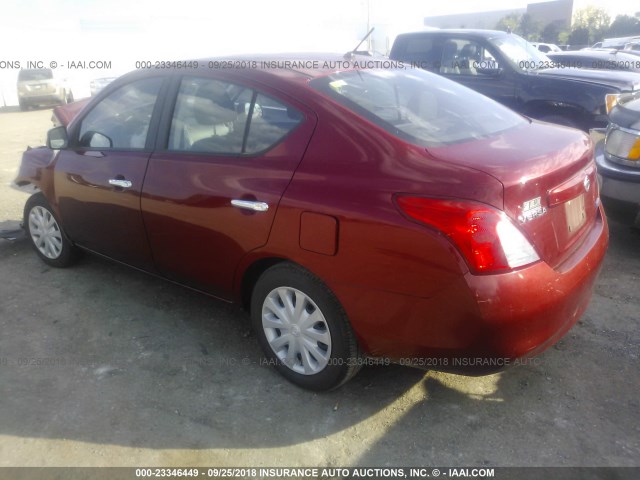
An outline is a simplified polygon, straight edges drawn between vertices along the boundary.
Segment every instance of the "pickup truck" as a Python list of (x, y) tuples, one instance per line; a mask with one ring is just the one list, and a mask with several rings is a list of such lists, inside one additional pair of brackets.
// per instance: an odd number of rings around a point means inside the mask
[(390, 53), (390, 59), (402, 62), (406, 68), (417, 67), (437, 73), (479, 92), (529, 117), (585, 130), (607, 127), (607, 100), (611, 106), (619, 96), (640, 90), (640, 74), (631, 72), (603, 71), (574, 68), (561, 62), (554, 62), (523, 39), (515, 34), (498, 31), (465, 29), (443, 29), (401, 34), (396, 38)]

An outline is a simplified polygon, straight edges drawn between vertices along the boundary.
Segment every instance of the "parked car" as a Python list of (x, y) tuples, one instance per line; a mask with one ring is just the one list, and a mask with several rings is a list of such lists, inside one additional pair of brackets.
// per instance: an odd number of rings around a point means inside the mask
[(555, 52), (562, 52), (562, 49), (558, 46), (554, 44), (546, 43), (542, 43), (532, 42), (531, 45), (536, 48), (540, 51), (544, 53)]
[(90, 90), (91, 96), (94, 96), (110, 83), (118, 77), (102, 77), (94, 79), (90, 83)]
[(640, 76), (630, 72), (605, 72), (583, 69), (559, 68), (547, 56), (530, 47), (529, 43), (516, 35), (504, 32), (484, 30), (456, 30), (445, 29), (439, 30), (400, 34), (395, 40), (390, 55), (390, 59), (406, 62), (437, 73), (482, 93), (529, 117), (578, 128), (587, 131), (591, 128), (606, 127), (607, 122), (605, 96), (609, 94), (620, 94), (640, 89)]
[(606, 137), (596, 145), (596, 157), (598, 176), (603, 202), (609, 214), (628, 224), (640, 227), (640, 94), (621, 98), (612, 109), (609, 116), (610, 122), (606, 131)]
[(529, 120), (475, 92), (439, 76), (419, 70), (361, 70), (345, 66), (344, 57), (321, 57), (278, 68), (259, 68), (268, 59), (214, 60), (211, 65), (248, 65), (252, 68), (217, 69), (204, 66), (191, 70), (133, 72), (116, 80), (88, 102), (67, 125), (50, 130), (46, 146), (25, 152), (15, 184), (40, 191), (26, 202), (23, 221), (36, 253), (50, 266), (70, 266), (81, 248), (246, 307), (260, 343), (269, 362), (284, 376), (301, 387), (322, 390), (341, 385), (372, 359), (473, 374), (498, 370), (518, 358), (537, 354), (561, 338), (585, 311), (608, 243), (608, 228), (599, 203), (591, 140), (581, 131)]
[(622, 51), (612, 49), (610, 50), (587, 50), (560, 52), (553, 52), (547, 53), (548, 57), (559, 65), (571, 68), (583, 68), (603, 70), (620, 70), (640, 73), (640, 58), (636, 56), (627, 54)]
[(24, 110), (33, 106), (44, 106), (65, 104), (73, 101), (73, 94), (65, 79), (60, 77), (50, 69), (21, 69), (18, 74), (17, 90), (20, 109)]
[(608, 38), (603, 40), (599, 47), (601, 48), (605, 48), (624, 49), (626, 45), (640, 42), (640, 36), (627, 36), (629, 37), (624, 37)]
[(622, 49), (622, 51), (627, 52), (640, 53), (640, 41), (633, 41), (635, 42), (630, 42), (626, 44), (625, 45)]

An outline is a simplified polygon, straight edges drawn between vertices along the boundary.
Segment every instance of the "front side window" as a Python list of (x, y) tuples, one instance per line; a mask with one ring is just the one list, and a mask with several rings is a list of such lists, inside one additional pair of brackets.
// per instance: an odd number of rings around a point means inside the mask
[(526, 41), (522, 38), (513, 34), (512, 34), (489, 39), (489, 42), (501, 52), (514, 69), (525, 71), (544, 68), (551, 62), (547, 56), (539, 50), (533, 47)]
[(169, 150), (221, 154), (252, 154), (264, 151), (274, 146), (300, 123), (303, 117), (298, 111), (277, 100), (249, 88), (213, 79), (187, 77), (182, 80), (176, 103), (167, 146)]
[(448, 39), (443, 46), (440, 73), (452, 75), (468, 75), (472, 76), (483, 75), (491, 75), (498, 71), (500, 67), (492, 54), (481, 44), (473, 40), (465, 39)]
[(483, 95), (442, 77), (415, 68), (409, 71), (399, 70), (375, 70), (342, 72), (313, 80), (311, 85), (345, 106), (383, 128), (393, 135), (409, 142), (428, 147), (437, 146), (489, 136), (525, 123), (524, 118)]
[(106, 149), (144, 149), (153, 111), (163, 79), (159, 78), (151, 78), (133, 82), (124, 86), (113, 92), (97, 104), (86, 116), (82, 121), (78, 138), (78, 146), (83, 147)]

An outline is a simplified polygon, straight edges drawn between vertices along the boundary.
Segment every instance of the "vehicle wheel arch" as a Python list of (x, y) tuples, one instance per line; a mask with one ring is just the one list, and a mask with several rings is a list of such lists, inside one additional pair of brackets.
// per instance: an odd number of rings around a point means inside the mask
[(565, 102), (543, 101), (532, 101), (524, 106), (523, 113), (529, 117), (540, 120), (548, 119), (554, 117), (559, 117), (567, 119), (568, 126), (578, 126), (578, 128), (582, 128), (584, 116), (588, 113), (581, 107), (574, 104)]
[(251, 297), (255, 286), (258, 280), (263, 273), (274, 265), (287, 262), (297, 264), (286, 258), (274, 256), (268, 256), (257, 259), (252, 262), (242, 271), (239, 286), (238, 296), (241, 306), (245, 311), (250, 312)]
[[(32, 245), (41, 259), (49, 265), (60, 268), (68, 267), (76, 262), (79, 257), (80, 252), (70, 239), (65, 232), (61, 221), (42, 191), (38, 191), (29, 197), (25, 204), (23, 211), (23, 227)], [(46, 249), (44, 244), (56, 245), (56, 248)], [(50, 240), (35, 240), (38, 238), (42, 239), (47, 236)], [(46, 226), (44, 222), (45, 215), (48, 219)], [(33, 217), (31, 213), (37, 210)]]
[[(328, 391), (339, 387), (355, 376), (363, 365), (362, 359), (365, 354), (343, 306), (335, 294), (323, 280), (309, 269), (294, 261), (281, 258), (270, 258), (275, 261), (258, 276), (251, 291), (249, 312), (253, 330), (264, 353), (269, 360), (282, 375), (297, 386), (314, 391)], [(269, 304), (277, 305), (277, 301), (273, 301), (274, 295), (282, 302), (283, 294), (287, 299), (291, 295), (295, 296), (296, 311), (287, 313), (285, 307), (277, 309), (275, 320), (290, 317), (278, 327), (271, 325), (265, 326), (264, 305)], [(289, 339), (287, 348), (289, 352), (294, 348), (294, 356), (290, 358), (288, 352), (285, 360), (281, 354), (282, 345), (274, 348), (279, 339), (286, 340), (286, 332), (292, 324), (298, 333), (292, 333), (294, 337), (306, 337), (302, 343)], [(304, 314), (306, 306), (298, 313), (297, 304), (298, 300), (311, 307), (313, 312), (319, 312), (319, 318), (313, 320), (314, 327), (304, 326)], [(306, 350), (312, 354), (303, 355), (301, 344), (306, 345), (308, 341), (317, 342), (317, 346), (324, 351), (325, 356), (317, 349)], [(327, 339), (309, 336), (305, 332), (312, 328), (319, 330)], [(270, 262), (259, 262), (262, 268)], [(298, 351), (298, 361), (294, 360)], [(270, 307), (271, 316), (275, 315)], [(273, 319), (269, 318), (268, 322), (273, 323)], [(293, 364), (285, 363), (293, 360)], [(270, 337), (275, 334), (275, 339)]]

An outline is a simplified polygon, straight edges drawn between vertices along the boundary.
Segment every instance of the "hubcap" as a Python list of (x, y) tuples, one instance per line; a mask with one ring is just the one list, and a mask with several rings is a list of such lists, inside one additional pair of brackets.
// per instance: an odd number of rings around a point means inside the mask
[(304, 293), (296, 289), (288, 287), (281, 287), (271, 291), (264, 300), (262, 311), (262, 325), (269, 345), (281, 362), (296, 373), (307, 375), (319, 373), (327, 366), (331, 353), (331, 337), (328, 325), (324, 316), (312, 299)]
[(51, 259), (55, 259), (59, 257), (62, 251), (62, 236), (61, 231), (51, 212), (41, 206), (37, 206), (30, 210), (29, 219), (29, 232), (33, 242), (38, 250), (46, 257)]

